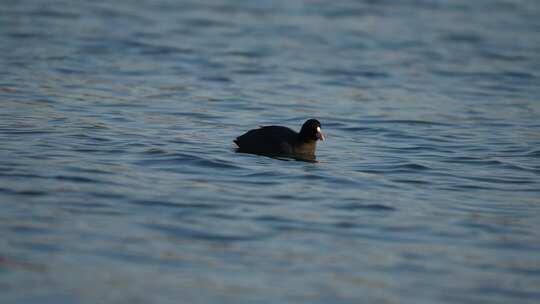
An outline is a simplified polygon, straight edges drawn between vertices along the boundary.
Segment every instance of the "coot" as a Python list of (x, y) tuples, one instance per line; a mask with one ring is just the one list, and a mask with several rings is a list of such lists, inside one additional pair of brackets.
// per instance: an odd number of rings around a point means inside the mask
[(316, 141), (325, 139), (321, 129), (321, 125), (319, 121), (315, 119), (309, 119), (303, 125), (299, 133), (294, 131), (289, 128), (281, 126), (263, 126), (257, 129), (253, 129), (238, 137), (234, 141), (239, 147), (237, 151), (240, 152), (271, 156), (281, 156), (297, 158), (301, 159), (314, 160), (315, 158)]

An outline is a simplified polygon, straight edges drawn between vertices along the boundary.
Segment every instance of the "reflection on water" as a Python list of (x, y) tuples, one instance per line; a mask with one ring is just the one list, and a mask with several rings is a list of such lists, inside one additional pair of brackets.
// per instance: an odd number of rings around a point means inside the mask
[[(121, 302), (178, 303), (262, 302), (349, 303), (365, 302), (536, 303), (540, 297), (539, 228), (540, 120), (539, 88), (540, 6), (537, 1), (454, 1), (447, 3), (419, 1), (342, 1), (335, 3), (312, 1), (185, 1), (105, 2), (24, 0), (10, 3), (0, 10), (0, 278), (0, 303)], [(294, 126), (310, 117), (319, 118), (329, 139), (317, 148), (317, 163), (290, 161), (236, 152), (232, 139), (252, 126), (276, 124)]]
[(280, 155), (279, 155), (260, 153), (259, 154), (255, 153), (246, 152), (236, 147), (235, 152), (237, 153), (241, 153), (257, 155), (263, 156), (270, 157), (274, 159), (286, 161), (290, 161), (294, 160), (308, 162), (312, 163), (316, 163), (318, 162), (315, 155), (303, 154)]

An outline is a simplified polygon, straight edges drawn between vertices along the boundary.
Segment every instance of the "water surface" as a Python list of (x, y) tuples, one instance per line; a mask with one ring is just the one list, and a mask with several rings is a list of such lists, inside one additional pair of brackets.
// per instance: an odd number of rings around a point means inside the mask
[[(540, 35), (540, 6), (537, 1), (338, 1), (119, 1), (5, 1), (0, 12), (0, 247), (0, 303), (285, 303), (537, 303), (540, 298)], [(328, 140), (318, 146), (317, 164), (235, 153), (232, 139), (249, 129), (266, 124), (285, 125), (298, 130), (307, 117), (320, 120)]]

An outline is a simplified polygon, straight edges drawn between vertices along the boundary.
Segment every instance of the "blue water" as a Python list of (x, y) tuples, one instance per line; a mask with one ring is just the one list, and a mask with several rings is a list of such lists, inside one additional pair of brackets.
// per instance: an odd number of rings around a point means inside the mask
[[(0, 303), (527, 303), (540, 301), (540, 37), (540, 2), (534, 0), (376, 1), (169, 1), (32, 1), (3, 1), (0, 13)], [(318, 145), (316, 164), (234, 153), (234, 137), (263, 124), (285, 125), (297, 130), (308, 117), (320, 120), (328, 140)]]

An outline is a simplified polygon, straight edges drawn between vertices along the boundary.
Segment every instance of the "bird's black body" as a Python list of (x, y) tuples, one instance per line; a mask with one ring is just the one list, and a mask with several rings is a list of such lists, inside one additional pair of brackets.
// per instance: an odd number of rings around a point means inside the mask
[(284, 156), (298, 158), (304, 158), (315, 159), (316, 140), (320, 139), (325, 140), (320, 130), (320, 123), (314, 119), (310, 119), (303, 124), (300, 134), (286, 127), (280, 126), (264, 126), (258, 129), (253, 129), (238, 137), (234, 141), (238, 146), (238, 152), (252, 153), (255, 154), (273, 156)]

